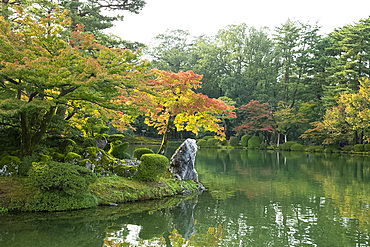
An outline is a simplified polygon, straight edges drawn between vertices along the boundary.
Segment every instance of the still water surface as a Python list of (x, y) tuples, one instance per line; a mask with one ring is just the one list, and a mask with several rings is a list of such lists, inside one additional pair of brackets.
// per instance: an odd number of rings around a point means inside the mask
[(200, 180), (208, 190), (201, 194), (155, 201), (120, 205), (116, 207), (105, 207), (71, 212), (10, 214), (0, 216), (0, 246), (64, 246), (197, 246), (369, 246), (370, 188), (370, 158), (333, 154), (310, 154), (290, 152), (281, 153), (246, 150), (227, 151), (202, 149), (197, 152), (196, 165)]

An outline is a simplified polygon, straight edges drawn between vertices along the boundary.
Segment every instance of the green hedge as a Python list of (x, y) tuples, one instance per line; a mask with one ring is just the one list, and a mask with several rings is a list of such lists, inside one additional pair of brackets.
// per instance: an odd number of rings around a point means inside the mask
[(135, 149), (134, 152), (134, 158), (135, 158), (139, 160), (141, 159), (142, 155), (147, 154), (154, 154), (153, 150), (146, 148), (137, 148), (139, 149)]
[(366, 152), (370, 152), (370, 144), (365, 144), (364, 147), (364, 151)]
[(256, 136), (252, 136), (248, 141), (248, 148), (251, 149), (256, 149), (260, 148), (261, 142), (262, 144), (262, 140), (261, 138)]
[(207, 142), (207, 146), (210, 147), (217, 147), (218, 145), (218, 140), (214, 138), (210, 139), (208, 139)]
[(128, 142), (124, 142), (117, 145), (114, 145), (113, 149), (111, 153), (113, 156), (119, 159), (126, 159), (130, 158), (130, 155), (124, 151), (128, 148), (129, 144)]
[(287, 151), (290, 151), (292, 146), (295, 144), (297, 144), (296, 142), (292, 141), (288, 141), (284, 143), (280, 146), (280, 149)]
[(363, 152), (364, 150), (364, 145), (362, 144), (358, 144), (354, 145), (354, 151), (357, 152)]
[(238, 146), (239, 144), (239, 138), (235, 136), (231, 136), (229, 140), (230, 145), (234, 147)]
[(342, 149), (342, 151), (347, 152), (349, 152), (353, 150), (352, 146), (350, 145), (346, 145), (348, 146), (344, 146)]
[(241, 144), (243, 147), (247, 147), (248, 145), (248, 140), (253, 136), (249, 135), (243, 135), (241, 138)]
[(96, 181), (96, 175), (90, 170), (84, 167), (79, 166), (68, 163), (62, 163), (53, 161), (44, 162), (34, 163), (28, 174), (31, 182), (37, 187), (38, 187), (45, 191), (62, 191), (67, 194), (71, 195), (87, 191), (88, 185)]
[(197, 145), (200, 147), (207, 147), (208, 145), (207, 140), (203, 139), (201, 139), (197, 141)]
[(290, 148), (291, 151), (304, 151), (305, 148), (304, 147), (302, 144), (294, 143), (296, 144), (293, 144)]
[(169, 162), (168, 158), (163, 155), (157, 154), (143, 154), (141, 158), (141, 163), (135, 176), (135, 178), (141, 181), (155, 181), (162, 174), (166, 172), (169, 167)]

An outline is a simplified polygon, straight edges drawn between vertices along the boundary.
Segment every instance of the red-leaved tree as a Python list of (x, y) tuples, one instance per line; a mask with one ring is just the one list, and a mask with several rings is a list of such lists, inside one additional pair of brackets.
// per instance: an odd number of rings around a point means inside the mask
[(264, 132), (272, 132), (275, 130), (274, 127), (275, 124), (273, 120), (273, 116), (272, 111), (268, 105), (268, 103), (261, 103), (255, 100), (251, 100), (247, 105), (243, 105), (238, 109), (239, 115), (240, 113), (240, 118), (244, 119), (241, 125), (235, 127), (235, 131), (242, 132), (249, 134), (256, 134), (261, 131)]

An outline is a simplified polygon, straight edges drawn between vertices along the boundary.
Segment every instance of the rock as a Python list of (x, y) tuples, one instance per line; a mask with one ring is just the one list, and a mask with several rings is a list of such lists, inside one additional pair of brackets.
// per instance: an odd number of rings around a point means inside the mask
[(106, 146), (108, 142), (106, 140), (100, 139), (96, 139), (96, 143), (95, 146), (101, 149), (104, 149)]
[(194, 166), (196, 154), (198, 147), (195, 140), (189, 138), (184, 141), (176, 151), (171, 158), (170, 163), (170, 172), (179, 176), (183, 180), (188, 180), (190, 179), (199, 184), (197, 171), (195, 170)]

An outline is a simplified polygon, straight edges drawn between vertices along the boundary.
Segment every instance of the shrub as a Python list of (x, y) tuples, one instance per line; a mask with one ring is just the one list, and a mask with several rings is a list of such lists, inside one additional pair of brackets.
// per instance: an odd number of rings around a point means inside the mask
[(364, 147), (364, 151), (366, 152), (370, 152), (370, 144), (365, 144)]
[(354, 145), (354, 151), (357, 152), (363, 152), (364, 150), (364, 145), (362, 144), (358, 144)]
[(141, 158), (141, 163), (138, 169), (137, 173), (135, 177), (139, 180), (144, 181), (153, 181), (157, 179), (161, 174), (165, 173), (169, 166), (169, 162), (168, 158), (163, 155), (157, 154), (143, 154)]
[(207, 146), (210, 147), (217, 147), (218, 141), (217, 139), (213, 138), (212, 139), (208, 139), (207, 142)]
[(225, 138), (223, 141), (219, 141), (219, 143), (223, 146), (227, 146), (228, 142)]
[(323, 152), (324, 150), (324, 146), (314, 146), (314, 151), (317, 152)]
[(281, 149), (286, 151), (290, 151), (291, 150), (291, 146), (294, 146), (292, 145), (297, 144), (296, 142), (292, 141), (288, 141), (286, 142), (281, 145)]
[(207, 147), (208, 145), (207, 140), (201, 139), (197, 141), (197, 145), (200, 147)]
[(241, 138), (241, 144), (243, 147), (247, 147), (248, 145), (248, 140), (253, 136), (249, 135), (243, 135)]
[(135, 149), (134, 152), (134, 158), (137, 158), (135, 159), (141, 160), (142, 155), (147, 154), (154, 154), (153, 150), (146, 148), (137, 148), (139, 149)]
[(304, 151), (304, 146), (301, 144), (296, 143), (294, 144), (290, 147), (291, 152), (292, 151)]
[(76, 163), (80, 160), (81, 160), (82, 157), (78, 154), (73, 152), (69, 152), (65, 157), (65, 162)]
[(206, 140), (208, 140), (214, 138), (213, 136), (205, 136), (201, 139)]
[(345, 145), (342, 149), (342, 151), (347, 152), (353, 151), (352, 150), (352, 146), (348, 145), (346, 147)]
[(52, 161), (48, 162), (44, 162), (34, 163), (32, 167), (29, 172), (29, 176), (34, 185), (46, 191), (62, 191), (67, 194), (71, 195), (75, 194), (79, 192), (83, 192), (87, 191), (88, 185), (96, 181), (96, 175), (86, 168), (68, 163), (63, 163)]
[(229, 140), (230, 145), (234, 147), (238, 146), (239, 144), (239, 138), (235, 136), (231, 136)]
[(307, 148), (304, 150), (307, 152), (315, 152), (315, 146), (311, 146)]
[(129, 144), (128, 142), (124, 142), (117, 145), (114, 145), (113, 149), (111, 153), (114, 157), (121, 159), (125, 159), (131, 156), (127, 153), (124, 151), (128, 148)]
[(262, 139), (256, 136), (252, 136), (248, 141), (248, 148), (251, 149), (257, 149), (259, 148), (261, 143), (262, 143)]
[(17, 157), (8, 155), (1, 158), (0, 163), (0, 169), (2, 169), (2, 172), (0, 172), (0, 175), (7, 175), (9, 176), (16, 175), (18, 172), (19, 165), (21, 164), (21, 160)]

